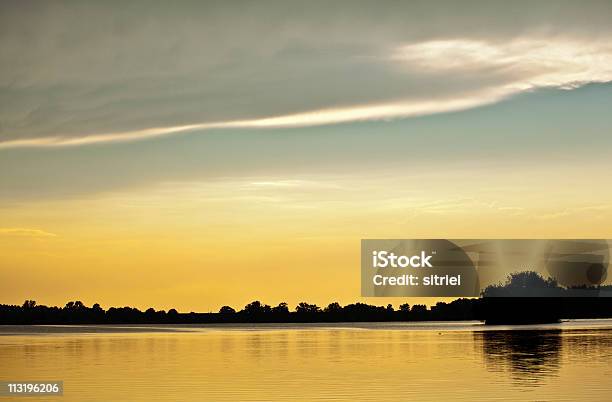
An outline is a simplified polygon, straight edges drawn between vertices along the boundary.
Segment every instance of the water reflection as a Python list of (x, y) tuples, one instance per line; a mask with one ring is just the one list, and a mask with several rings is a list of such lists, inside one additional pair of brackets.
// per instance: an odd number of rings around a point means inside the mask
[(461, 324), (432, 324), (424, 329), (421, 324), (389, 327), (385, 324), (367, 323), (359, 326), (266, 328), (261, 326), (237, 329), (212, 328), (183, 332), (75, 333), (30, 335), (1, 335), (5, 329), (0, 328), (0, 379), (22, 379), (45, 380), (56, 378), (64, 380), (64, 401), (92, 402), (121, 400), (166, 401), (276, 401), (333, 400), (337, 402), (389, 402), (409, 400), (431, 401), (454, 400), (470, 402), (532, 400), (562, 401), (573, 400), (610, 401), (612, 383), (609, 378), (612, 358), (612, 320), (603, 324), (596, 322), (567, 323), (543, 326), (495, 328)]
[(490, 331), (474, 332), (475, 344), (481, 344), (485, 363), (488, 370), (503, 372), (508, 372), (513, 380), (518, 384), (528, 386), (539, 386), (547, 377), (556, 376), (561, 365), (560, 357), (563, 349), (562, 330), (528, 331), (512, 330), (514, 331)]
[(569, 362), (577, 361), (588, 355), (591, 362), (605, 362), (609, 364), (612, 359), (612, 331), (602, 329), (596, 330), (590, 330), (564, 331), (564, 345)]

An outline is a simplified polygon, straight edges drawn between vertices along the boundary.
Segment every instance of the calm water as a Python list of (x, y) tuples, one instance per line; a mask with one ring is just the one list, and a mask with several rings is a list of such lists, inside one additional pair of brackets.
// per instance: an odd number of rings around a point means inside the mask
[(302, 326), (265, 325), (221, 327), (164, 326), (148, 327), (0, 327), (0, 380), (64, 380), (64, 396), (49, 399), (72, 401), (150, 401), (154, 400), (199, 401), (275, 401), (298, 400), (368, 401), (443, 400), (574, 400), (608, 401), (612, 399), (612, 320), (571, 321), (555, 325), (521, 327), (486, 327), (476, 323), (330, 325)]

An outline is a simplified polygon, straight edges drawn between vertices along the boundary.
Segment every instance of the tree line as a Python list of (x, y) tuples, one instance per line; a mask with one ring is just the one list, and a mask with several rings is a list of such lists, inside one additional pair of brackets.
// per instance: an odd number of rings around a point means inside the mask
[(612, 299), (605, 297), (590, 297), (570, 298), (493, 297), (476, 299), (458, 299), (449, 303), (439, 302), (430, 307), (422, 304), (410, 305), (406, 303), (395, 309), (392, 305), (378, 306), (361, 303), (350, 304), (343, 306), (336, 302), (330, 304), (324, 308), (304, 302), (298, 304), (292, 311), (285, 302), (273, 307), (254, 300), (239, 311), (229, 306), (224, 306), (216, 313), (178, 312), (175, 308), (167, 311), (150, 308), (144, 311), (131, 307), (111, 307), (105, 310), (97, 303), (89, 307), (78, 301), (68, 303), (63, 307), (50, 307), (36, 304), (34, 300), (27, 300), (21, 305), (0, 305), (0, 324), (26, 325), (31, 324), (212, 324), (235, 323), (293, 323), (332, 322), (389, 322), (481, 320), (490, 323), (530, 323), (555, 322), (562, 318), (612, 318)]
[[(176, 309), (164, 310), (149, 309), (142, 311), (133, 307), (111, 307), (105, 310), (97, 303), (90, 307), (79, 301), (68, 302), (64, 307), (50, 307), (38, 304), (32, 300), (27, 300), (21, 305), (0, 305), (0, 324), (199, 324), (232, 323), (267, 323), (343, 322), (446, 321), (480, 320), (490, 323), (528, 323), (555, 322), (563, 318), (612, 318), (612, 297), (601, 297), (612, 293), (610, 286), (573, 289), (561, 288), (554, 280), (545, 279), (536, 273), (530, 271), (510, 274), (505, 283), (488, 287), (482, 291), (481, 298), (460, 298), (449, 303), (439, 302), (429, 308), (423, 304), (410, 305), (404, 302), (397, 310), (390, 304), (383, 306), (355, 303), (342, 306), (335, 301), (323, 308), (303, 301), (292, 309), (284, 302), (273, 307), (256, 300), (237, 310), (230, 306), (223, 306), (217, 313), (179, 313)], [(539, 294), (548, 297), (534, 297)]]
[(133, 307), (111, 307), (105, 310), (97, 303), (90, 307), (79, 301), (69, 302), (63, 307), (50, 307), (38, 304), (32, 300), (27, 300), (21, 305), (0, 305), (0, 324), (121, 324), (134, 323), (138, 324), (163, 323), (170, 324), (193, 323), (237, 323), (260, 322), (330, 322), (397, 321), (450, 320), (468, 320), (475, 319), (473, 308), (476, 300), (459, 299), (449, 303), (440, 302), (430, 308), (421, 304), (410, 305), (406, 303), (396, 309), (390, 304), (386, 306), (378, 306), (361, 303), (350, 304), (343, 306), (336, 302), (322, 308), (314, 304), (301, 302), (292, 311), (285, 302), (272, 306), (254, 300), (239, 310), (224, 305), (217, 313), (179, 312), (175, 309), (166, 310), (156, 310), (152, 308), (142, 311)]

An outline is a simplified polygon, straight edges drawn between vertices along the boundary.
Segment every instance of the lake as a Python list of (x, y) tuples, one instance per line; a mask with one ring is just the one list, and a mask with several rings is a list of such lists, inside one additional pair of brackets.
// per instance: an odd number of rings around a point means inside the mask
[(558, 324), (527, 326), (485, 326), (478, 322), (446, 323), (370, 323), (348, 324), (193, 326), (0, 326), (0, 380), (64, 380), (64, 397), (46, 397), (50, 400), (81, 401), (285, 401), (289, 400), (362, 401), (448, 400), (481, 401), (499, 400), (604, 401), (612, 398), (612, 320), (575, 320)]

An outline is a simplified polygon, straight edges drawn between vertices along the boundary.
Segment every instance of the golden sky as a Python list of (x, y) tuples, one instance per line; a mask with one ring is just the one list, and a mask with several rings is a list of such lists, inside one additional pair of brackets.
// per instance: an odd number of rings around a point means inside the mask
[[(1, 208), (0, 255), (3, 267), (1, 303), (14, 303), (31, 298), (46, 304), (63, 304), (69, 299), (79, 299), (88, 304), (99, 302), (104, 306), (119, 305), (201, 311), (215, 310), (225, 303), (239, 308), (255, 298), (272, 305), (284, 301), (294, 305), (303, 300), (323, 305), (333, 301), (344, 303), (363, 301), (378, 304), (435, 302), (421, 299), (363, 299), (359, 297), (359, 246), (361, 238), (550, 238), (609, 237), (612, 191), (604, 187), (594, 199), (590, 182), (582, 179), (588, 173), (593, 181), (605, 182), (607, 171), (582, 164), (552, 171), (526, 166), (524, 170), (482, 169), (477, 166), (462, 169), (451, 179), (441, 174), (395, 176), (380, 173), (357, 178), (349, 176), (226, 180), (209, 183), (176, 183), (129, 191), (63, 200), (31, 201)], [(599, 177), (593, 175), (594, 169), (601, 172)]]
[[(605, 2), (556, 4), (456, 3), (344, 3), (299, 9), (282, 2), (242, 4), (203, 2), (179, 8), (169, 4), (125, 6), (82, 2), (75, 8), (58, 2), (21, 7), (13, 3), (0, 4), (0, 303), (21, 303), (25, 298), (60, 306), (73, 299), (89, 303), (201, 311), (215, 310), (225, 304), (240, 307), (255, 299), (270, 304), (306, 301), (323, 305), (364, 301), (359, 295), (359, 247), (361, 238), (612, 238), (610, 171), (612, 105), (612, 5)], [(371, 299), (369, 303), (398, 305), (406, 299)], [(436, 300), (413, 299), (409, 303), (430, 303)]]

